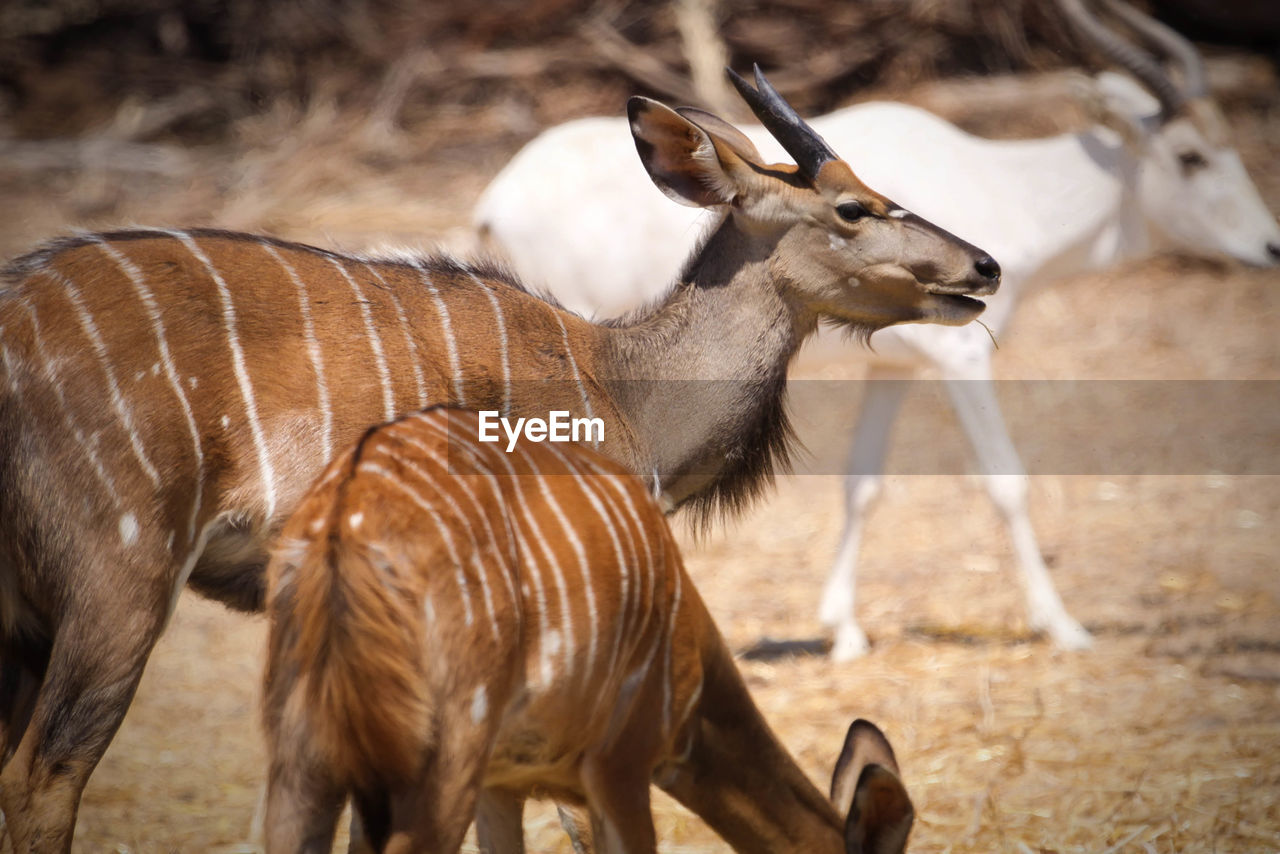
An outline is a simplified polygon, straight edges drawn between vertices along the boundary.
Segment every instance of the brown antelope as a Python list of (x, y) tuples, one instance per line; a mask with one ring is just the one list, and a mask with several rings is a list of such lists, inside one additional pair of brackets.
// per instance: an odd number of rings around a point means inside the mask
[(670, 297), (622, 322), (597, 326), (532, 294), (499, 270), (442, 259), (373, 260), (255, 236), (212, 231), (137, 230), (69, 237), (11, 263), (0, 279), (0, 801), (17, 851), (68, 849), (82, 788), (123, 717), (148, 655), (185, 585), (238, 609), (261, 608), (267, 545), (325, 463), (369, 425), (440, 402), (530, 417), (558, 409), (604, 420), (602, 452), (644, 476), (675, 505), (691, 504), (704, 514), (734, 508), (758, 493), (788, 453), (784, 394), (787, 363), (822, 318), (865, 332), (907, 320), (963, 324), (978, 315), (1000, 272), (989, 255), (896, 206), (867, 187), (759, 76), (759, 92), (738, 80), (743, 96), (795, 157), (799, 166), (768, 165), (739, 131), (711, 115), (634, 97), (627, 106), (640, 158), (659, 187), (677, 200), (723, 212)]
[(828, 800), (810, 783), (766, 725), (688, 576), (658, 504), (642, 481), (586, 446), (521, 443), (512, 454), (480, 439), (475, 412), (434, 408), (371, 430), (329, 466), (285, 526), (267, 572), (270, 635), (264, 706), (270, 761), (267, 816), (267, 852), (329, 852), (338, 816), (350, 792), (374, 850), (456, 852), (474, 816), (481, 851), (520, 851), (523, 800), (534, 791), (588, 806), (596, 847), (604, 853), (656, 851), (648, 788), (653, 781), (701, 816), (739, 852), (903, 851), (914, 814), (886, 739), (865, 721), (854, 724)]

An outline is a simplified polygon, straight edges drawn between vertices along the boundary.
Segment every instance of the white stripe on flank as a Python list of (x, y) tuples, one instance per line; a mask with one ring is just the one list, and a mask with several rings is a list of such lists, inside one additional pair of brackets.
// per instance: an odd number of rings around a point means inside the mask
[[(123, 506), (121, 497), (114, 483), (108, 475), (97, 453), (96, 441), (92, 442), (83, 433), (76, 424), (72, 416), (72, 411), (65, 398), (63, 384), (55, 373), (53, 362), (49, 359), (41, 337), (38, 320), (34, 306), (24, 302), (22, 304), (29, 314), (32, 327), (32, 338), (42, 362), (43, 372), (53, 391), (69, 433), (84, 452), (102, 486), (118, 510)], [(3, 352), (7, 370), (14, 371), (6, 348)]]
[(397, 415), (391, 378), (382, 342), (374, 322), (370, 305), (359, 285), (346, 269), (341, 260), (337, 257), (329, 256), (331, 263), (344, 277), (355, 295), (357, 303), (360, 307), (366, 332), (374, 357), (383, 393), (384, 413), (384, 421), (391, 421)]
[[(538, 481), (541, 492), (561, 527), (577, 558), (587, 607), (587, 615), (590, 627), (590, 635), (588, 647), (588, 661), (586, 673), (589, 678), (594, 672), (598, 655), (599, 617), (590, 564), (581, 538), (543, 478), (539, 477)], [(573, 470), (569, 462), (561, 452), (553, 443), (548, 443), (547, 447), (560, 459), (565, 466)], [(603, 514), (595, 496), (588, 492), (588, 498), (596, 509)], [(573, 476), (580, 486), (584, 486), (581, 478), (575, 470)]]
[[(458, 487), (467, 498), (483, 526), (488, 540), (496, 550), (499, 542), (493, 529), (488, 516), (464, 477), (454, 477), (450, 475), (448, 460), (439, 456), (436, 450), (419, 441), (415, 435), (396, 429), (393, 435), (402, 442), (415, 448), (442, 467), (452, 484)], [(510, 565), (502, 568), (501, 575), (506, 585), (514, 611), (518, 614), (518, 599), (512, 574), (517, 568), (514, 554), (508, 554)], [(481, 548), (472, 525), (468, 521), (468, 529), (479, 553)], [(500, 491), (494, 491), (504, 515), (506, 514), (505, 504)], [(450, 503), (459, 518), (464, 518), (461, 509), (450, 497)], [(424, 421), (428, 416), (420, 416)]]
[[(618, 475), (603, 468), (591, 460), (583, 460), (584, 464), (596, 475), (608, 483), (617, 494), (621, 503), (625, 506), (630, 517), (635, 526), (636, 536), (643, 547), (645, 558), (644, 566), (648, 577), (651, 602), (656, 602), (657, 593), (656, 589), (657, 583), (654, 559), (649, 537), (638, 513), (635, 504), (627, 490), (626, 485)], [(631, 553), (636, 554), (633, 541)], [(630, 528), (624, 528), (627, 532), (630, 540)]]
[(502, 417), (510, 416), (511, 392), (511, 374), (508, 349), (508, 337), (503, 313), (497, 297), (492, 288), (478, 278), (473, 272), (467, 273), (472, 280), (484, 292), (493, 308), (500, 338), (500, 351), (502, 363), (504, 386), (504, 395), (502, 409)]
[[(533, 550), (523, 538), (524, 527), (529, 529), (545, 559), (546, 566), (551, 572), (551, 581), (555, 583), (560, 612), (559, 624), (565, 635), (563, 646), (566, 669), (572, 673), (572, 661), (576, 651), (576, 641), (573, 629), (573, 615), (568, 597), (564, 574), (556, 555), (525, 499), (524, 491), (517, 489), (515, 493), (524, 522), (524, 526), (516, 525), (521, 535), (521, 550), (529, 564), (529, 574), (534, 580), (540, 609), (541, 637), (540, 646), (545, 649), (544, 678), (549, 684), (550, 667), (549, 659), (561, 646), (554, 630), (546, 608), (547, 599), (541, 571), (533, 561)], [(513, 477), (517, 476), (515, 470), (508, 463), (508, 472)], [(541, 478), (531, 465), (537, 483), (541, 484)]]
[(84, 302), (78, 286), (56, 270), (50, 268), (42, 271), (60, 284), (64, 289), (77, 314), (79, 321), (89, 340), (107, 379), (112, 406), (128, 437), (135, 457), (155, 488), (160, 488), (160, 476), (148, 457), (133, 419), (132, 414), (125, 402), (105, 344), (96, 323)]
[[(99, 235), (93, 235), (97, 244), (119, 267), (131, 281), (148, 314), (157, 343), (166, 377), (179, 402), (192, 440), (196, 463), (196, 482), (192, 506), (188, 524), (188, 543), (194, 544), (204, 488), (204, 456), (198, 427), (190, 404), (177, 371), (169, 346), (159, 306), (140, 269), (119, 250), (108, 243)], [(193, 389), (196, 377), (191, 377)]]
[[(567, 330), (559, 311), (552, 310), (560, 326), (566, 354), (575, 380), (579, 389), (583, 404), (585, 417), (589, 419), (594, 417), (590, 401), (576, 361), (573, 355)], [(592, 442), (593, 446), (598, 448), (599, 440), (593, 438)]]
[(363, 261), (364, 265), (374, 277), (378, 280), (386, 291), (395, 308), (410, 357), (410, 362), (414, 377), (418, 401), (417, 405), (419, 409), (427, 407), (429, 403), (424, 376), (420, 362), (416, 341), (412, 334), (407, 316), (395, 289), (390, 285), (371, 262)]
[[(484, 604), (494, 639), (500, 641), (501, 637), (489, 582), (487, 569), (481, 559), (485, 551), (480, 544), (473, 526), (466, 519), (462, 509), (454, 499), (439, 483), (439, 476), (420, 467), (413, 461), (393, 455), (384, 447), (382, 452), (396, 460), (400, 465), (414, 473), (421, 481), (430, 486), (434, 493), (445, 501), (456, 519), (463, 524), (473, 547), (471, 563), (480, 582)], [(444, 471), (445, 479), (449, 479), (446, 465)], [(432, 457), (432, 462), (440, 463)], [(403, 441), (405, 437), (397, 436)]]
[[(525, 525), (516, 524), (517, 541), (523, 560), (520, 568), (522, 578), (531, 579), (534, 585), (535, 602), (539, 610), (540, 639), (539, 644), (540, 666), (544, 685), (550, 685), (553, 676), (550, 659), (552, 645), (550, 636), (552, 631), (547, 608), (547, 599), (541, 571), (534, 557), (534, 553), (524, 536), (524, 528), (528, 527), (536, 539), (559, 586), (563, 608), (567, 608), (563, 577), (556, 557), (546, 540), (524, 497), (523, 490), (515, 489), (515, 496)], [(508, 455), (494, 452), (493, 456), (511, 477), (517, 476)], [(460, 414), (451, 410), (444, 413), (450, 422), (459, 425)], [(562, 610), (561, 622), (567, 626), (573, 617), (567, 610)], [(460, 425), (465, 432), (469, 430), (464, 420)], [(510, 519), (515, 514), (508, 514)]]
[[(601, 482), (609, 484), (613, 489), (609, 491), (601, 489), (601, 494), (606, 498), (610, 511), (615, 517), (616, 527), (620, 530), (627, 553), (628, 566), (635, 567), (635, 585), (637, 592), (635, 608), (636, 624), (631, 627), (629, 615), (624, 615), (624, 635), (629, 636), (643, 634), (646, 615), (650, 614), (656, 601), (650, 550), (648, 538), (629, 494), (617, 478), (610, 474), (596, 474), (590, 478), (593, 485)], [(632, 521), (636, 526), (634, 530), (627, 522), (618, 506), (619, 502), (626, 506)], [(641, 565), (636, 541), (636, 537), (643, 543), (646, 559), (645, 565)], [(583, 463), (592, 472), (600, 471), (591, 461), (583, 459)], [(618, 492), (618, 502), (613, 499), (611, 492)]]
[[(560, 601), (561, 617), (561, 628), (564, 634), (564, 661), (568, 672), (573, 673), (573, 663), (576, 653), (576, 633), (574, 629), (574, 616), (564, 572), (557, 557), (551, 547), (550, 541), (545, 539), (539, 527), (536, 531), (538, 542), (552, 571), (552, 578), (555, 583)], [(531, 461), (527, 460), (541, 494), (553, 505), (558, 518), (560, 514), (551, 498), (543, 478)]]
[(182, 231), (174, 230), (165, 232), (179, 241), (202, 263), (216, 285), (221, 299), (224, 325), (233, 359), (233, 366), (244, 403), (262, 477), (267, 519), (274, 517), (276, 501), (276, 490), (274, 473), (259, 418), (252, 386), (238, 334), (236, 313), (228, 286), (208, 257), (189, 234)]
[(308, 354), (316, 377), (317, 387), (317, 399), (322, 418), (322, 438), (323, 462), (326, 463), (332, 459), (333, 414), (320, 344), (316, 334), (310, 306), (309, 295), (305, 284), (294, 268), (273, 245), (263, 239), (260, 244), (282, 267), (293, 282), (298, 296), (305, 340), (307, 344)]
[[(618, 664), (625, 624), (629, 621), (629, 613), (632, 603), (629, 595), (630, 575), (613, 522), (598, 496), (576, 466), (552, 442), (545, 445), (572, 474), (573, 478), (603, 523), (613, 545), (619, 574), (619, 603), (622, 613), (609, 661), (610, 670)], [(553, 503), (553, 510), (578, 554), (584, 581), (584, 588), (588, 593), (588, 605), (594, 642), (595, 635), (598, 630), (598, 621), (590, 568), (580, 540), (558, 505)]]
[[(477, 476), (487, 484), (499, 509), (499, 515), (507, 535), (507, 566), (502, 575), (507, 586), (513, 611), (522, 625), (524, 620), (522, 598), (517, 591), (516, 576), (521, 573), (520, 553), (522, 548), (529, 555), (527, 544), (516, 530), (514, 513), (509, 508), (494, 471), (481, 457), (478, 452), (480, 446), (474, 435), (468, 442), (454, 439), (448, 428), (438, 421), (450, 422), (447, 413), (436, 411), (416, 415), (422, 424), (443, 437), (449, 450), (442, 462), (448, 472), (448, 453), (460, 452), (466, 455), (476, 470)], [(467, 478), (459, 477), (454, 480), (471, 501), (481, 519), (490, 538), (496, 548), (499, 542), (489, 520), (478, 499), (467, 484)], [(401, 437), (434, 456), (434, 452), (429, 450), (415, 439)], [(545, 614), (545, 600), (542, 609)]]
[(444, 338), (453, 375), (454, 397), (454, 406), (466, 407), (462, 375), (456, 342), (454, 338), (448, 309), (438, 289), (432, 281), (428, 270), (416, 263), (412, 265), (419, 271), (423, 282), (432, 296), (439, 314)]
[(615, 489), (623, 500), (632, 519), (635, 523), (639, 538), (645, 553), (645, 562), (652, 576), (654, 570), (654, 560), (649, 538), (646, 534), (645, 529), (636, 509), (635, 504), (627, 493), (625, 485), (617, 473), (608, 473), (606, 479)]
[(431, 506), (419, 492), (406, 484), (394, 473), (382, 466), (370, 461), (361, 461), (358, 466), (358, 470), (379, 476), (408, 497), (421, 509), (429, 515), (441, 533), (454, 568), (455, 579), (464, 608), (465, 623), (469, 628), (474, 622), (474, 612), (465, 577), (462, 572), (461, 561), (455, 542), (444, 521), (439, 515), (435, 508)]

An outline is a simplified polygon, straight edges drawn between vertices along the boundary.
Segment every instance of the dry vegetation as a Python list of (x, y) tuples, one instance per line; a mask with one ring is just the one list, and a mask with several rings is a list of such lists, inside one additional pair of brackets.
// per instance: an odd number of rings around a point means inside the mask
[[(868, 659), (837, 667), (814, 655), (745, 657), (741, 665), (767, 716), (816, 780), (825, 780), (847, 721), (860, 714), (881, 723), (895, 742), (918, 813), (914, 851), (1267, 851), (1280, 849), (1280, 685), (1279, 478), (1199, 472), (1178, 476), (1037, 475), (1031, 512), (1067, 606), (1097, 634), (1094, 653), (1064, 656), (1026, 635), (1007, 537), (976, 482), (961, 477), (893, 476), (865, 542), (858, 608), (876, 646)], [(213, 224), (344, 246), (465, 244), (468, 209), (489, 176), (540, 127), (578, 114), (616, 112), (627, 94), (688, 86), (675, 18), (666, 3), (563, 0), (458, 4), (122, 0), (94, 3), (62, 2), (0, 6), (0, 256), (71, 228), (138, 223)], [(76, 840), (79, 851), (228, 851), (244, 845), (263, 768), (255, 705), (264, 625), (188, 595), (155, 653), (130, 715), (87, 790)], [(989, 134), (1044, 133), (1081, 120), (1061, 96), (1012, 109), (1003, 83), (922, 85), (937, 74), (1050, 71), (1071, 60), (1036, 3), (779, 1), (735, 4), (721, 23), (734, 64), (760, 59), (808, 111), (884, 92), (913, 98)], [(1082, 276), (1030, 298), (1001, 348), (997, 369), (1004, 378), (1280, 379), (1280, 274), (1162, 258), (1104, 275)], [(840, 528), (842, 498), (836, 477), (798, 474), (747, 517), (685, 547), (691, 571), (735, 650), (769, 650), (761, 641), (818, 639), (817, 595)], [(1235, 54), (1218, 64), (1237, 141), (1272, 210), (1280, 210), (1280, 90), (1267, 63)], [(699, 822), (661, 798), (656, 809), (663, 851), (724, 850)], [(856, 348), (826, 341), (805, 354), (797, 374), (831, 381), (859, 377)], [(532, 850), (565, 850), (551, 811), (532, 809), (526, 826)], [(838, 457), (846, 440), (811, 413), (797, 413), (809, 444)], [(950, 416), (921, 411), (908, 426), (915, 436), (955, 433)], [(1100, 436), (1143, 415), (1117, 408), (1094, 425)]]

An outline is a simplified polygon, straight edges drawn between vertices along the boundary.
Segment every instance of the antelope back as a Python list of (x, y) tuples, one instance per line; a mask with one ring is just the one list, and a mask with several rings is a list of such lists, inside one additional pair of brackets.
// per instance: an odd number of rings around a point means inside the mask
[(660, 510), (641, 482), (598, 453), (579, 446), (521, 444), (512, 454), (478, 438), (475, 412), (434, 408), (373, 430), (329, 467), (286, 525), (268, 572), (272, 625), (267, 700), (268, 732), (301, 755), (317, 752), (348, 781), (409, 779), (444, 708), (465, 701), (460, 725), (440, 737), (493, 740), (485, 785), (557, 787), (580, 798), (573, 757), (619, 743), (636, 745), (636, 761), (654, 763), (671, 745), (699, 684), (702, 623), (689, 617), (699, 606)]
[[(140, 565), (164, 561), (161, 596), (179, 590), (189, 575), (197, 588), (238, 607), (260, 608), (260, 578), (241, 569), (265, 562), (264, 543), (323, 465), (371, 424), (432, 403), (477, 401), (505, 412), (560, 408), (615, 417), (604, 402), (591, 405), (575, 357), (590, 358), (582, 323), (523, 291), (499, 273), (438, 259), (402, 261), (364, 259), (247, 235), (199, 230), (187, 232), (131, 231), (71, 237), (18, 260), (5, 271), (0, 301), (0, 431), (9, 441), (0, 480), (0, 543), (30, 545), (15, 564), (39, 571), (74, 553), (84, 559), (105, 548), (118, 550)], [(50, 597), (55, 584), (26, 577), (23, 587), (29, 598)], [(54, 602), (42, 602), (38, 610), (56, 612)]]

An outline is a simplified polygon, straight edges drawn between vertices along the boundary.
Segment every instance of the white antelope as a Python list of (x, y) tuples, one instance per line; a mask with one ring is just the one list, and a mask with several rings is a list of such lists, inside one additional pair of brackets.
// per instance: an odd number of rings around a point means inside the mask
[(998, 268), (987, 254), (897, 207), (862, 183), (760, 78), (760, 92), (740, 81), (743, 95), (784, 140), (801, 167), (768, 165), (741, 133), (712, 115), (633, 98), (628, 112), (640, 157), (655, 182), (674, 197), (721, 211), (720, 226), (690, 262), (684, 286), (626, 322), (598, 326), (533, 295), (496, 270), (439, 259), (371, 260), (256, 236), (212, 231), (140, 230), (70, 237), (13, 262), (0, 277), (0, 802), (16, 851), (67, 851), (83, 786), (124, 716), (149, 653), (184, 586), (245, 611), (261, 609), (266, 547), (321, 468), (368, 426), (438, 402), (544, 418), (555, 409), (604, 420), (603, 452), (650, 480), (675, 505), (689, 503), (705, 514), (735, 507), (758, 493), (787, 452), (785, 373), (790, 358), (823, 318), (865, 330), (916, 319), (960, 324), (976, 316), (998, 284)]
[[(1084, 35), (1152, 91), (1154, 99), (1128, 78), (1106, 72), (1095, 80), (1106, 120), (1084, 132), (1027, 141), (988, 141), (971, 136), (923, 110), (891, 102), (855, 105), (811, 121), (816, 131), (859, 164), (860, 173), (901, 203), (992, 250), (1004, 268), (1004, 285), (984, 316), (984, 324), (999, 332), (1025, 287), (1167, 249), (1228, 256), (1253, 266), (1280, 263), (1280, 231), (1229, 143), (1224, 119), (1205, 93), (1204, 74), (1194, 48), (1174, 32), (1119, 2), (1108, 3), (1147, 43), (1178, 62), (1183, 84), (1176, 87), (1157, 62), (1103, 27), (1075, 0), (1059, 0)], [(565, 305), (605, 318), (662, 295), (677, 272), (681, 258), (702, 230), (700, 213), (665, 204), (626, 155), (626, 127), (615, 119), (591, 118), (555, 127), (528, 143), (492, 182), (479, 200), (473, 221), (527, 282), (548, 283)], [(988, 331), (974, 324), (954, 328), (903, 326), (875, 333), (864, 402), (854, 435), (846, 485), (847, 520), (819, 614), (834, 631), (833, 657), (845, 660), (865, 653), (867, 641), (853, 614), (855, 569), (865, 517), (880, 491), (889, 433), (908, 384), (901, 383), (929, 365), (940, 372), (990, 493), (1013, 538), (1031, 626), (1067, 650), (1089, 647), (1090, 635), (1066, 610), (1050, 579), (1026, 510), (1028, 480), (1001, 417), (990, 372), (993, 343)], [(759, 126), (743, 129), (764, 151), (774, 145)]]
[(539, 793), (588, 807), (595, 849), (605, 854), (657, 851), (649, 801), (651, 782), (687, 805), (740, 852), (902, 852), (914, 815), (887, 740), (865, 720), (853, 724), (833, 776), (830, 800), (813, 786), (767, 726), (687, 573), (658, 503), (642, 481), (602, 455), (580, 445), (520, 444), (512, 454), (480, 440), (474, 412), (435, 408), (372, 430), (330, 465), (286, 524), (267, 572), (270, 642), (263, 704), (269, 756), (267, 852), (330, 852), (337, 819), (349, 794), (375, 851), (456, 852), (474, 817), (482, 852), (522, 852), (521, 814), (526, 797)]

